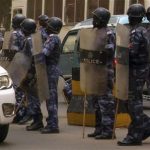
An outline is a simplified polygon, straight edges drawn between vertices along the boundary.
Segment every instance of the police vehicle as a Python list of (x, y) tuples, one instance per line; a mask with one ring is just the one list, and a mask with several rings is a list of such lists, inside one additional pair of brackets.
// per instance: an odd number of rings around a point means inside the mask
[[(81, 22), (77, 24), (69, 31), (68, 32), (64, 38), (62, 42), (62, 53), (60, 57), (60, 61), (59, 65), (63, 72), (63, 75), (65, 79), (71, 78), (72, 76), (72, 72), (73, 68), (79, 67), (80, 65), (79, 59), (80, 55), (79, 50), (79, 38), (80, 38), (78, 34), (80, 30), (80, 29), (85, 28), (92, 28), (92, 19), (88, 19), (86, 20)], [(112, 15), (109, 21), (108, 26), (112, 28), (114, 31), (115, 33), (115, 28), (117, 24), (117, 23), (124, 24), (128, 24), (128, 16), (126, 15)], [(144, 102), (144, 107), (146, 107), (150, 108), (150, 97), (147, 93), (147, 88), (145, 84), (144, 88), (144, 92), (143, 96)], [(143, 25), (146, 26), (147, 26), (148, 22), (146, 18), (144, 18), (143, 21)], [(115, 63), (116, 63), (115, 59), (114, 62)]]
[(16, 100), (15, 97), (15, 93), (12, 85), (12, 81), (8, 74), (6, 70), (0, 66), (0, 143), (4, 141), (7, 136), (9, 129), (9, 124), (12, 122), (15, 115), (15, 104)]

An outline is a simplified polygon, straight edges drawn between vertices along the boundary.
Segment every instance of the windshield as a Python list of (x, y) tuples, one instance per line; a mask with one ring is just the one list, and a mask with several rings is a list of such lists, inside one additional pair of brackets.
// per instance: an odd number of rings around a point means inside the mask
[(111, 16), (111, 17), (108, 24), (116, 24), (117, 23), (120, 16), (116, 16), (118, 15), (114, 16)]
[[(118, 23), (123, 24), (129, 24), (128, 17), (127, 15), (125, 16), (120, 17)], [(146, 17), (144, 17), (142, 23), (148, 23), (148, 21)]]
[(72, 32), (68, 34), (64, 43), (62, 51), (64, 53), (70, 53), (74, 51), (75, 44), (77, 35), (77, 32)]
[[(125, 24), (129, 24), (128, 17), (127, 15), (112, 15), (108, 23), (108, 26), (115, 26), (118, 24), (116, 23)], [(89, 19), (88, 19), (79, 23), (75, 25), (75, 28), (79, 27), (84, 26), (92, 25), (92, 20), (94, 19), (91, 18)], [(143, 23), (148, 23), (148, 22), (146, 18), (143, 18)]]

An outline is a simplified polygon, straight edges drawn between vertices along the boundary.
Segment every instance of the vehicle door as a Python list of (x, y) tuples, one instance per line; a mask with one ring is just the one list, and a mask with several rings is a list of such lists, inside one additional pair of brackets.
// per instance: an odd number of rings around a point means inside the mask
[(62, 51), (60, 56), (59, 67), (61, 70), (63, 74), (64, 78), (70, 78), (72, 75), (72, 68), (74, 64), (74, 62), (78, 61), (75, 59), (78, 59), (76, 55), (76, 45), (78, 41), (77, 42), (77, 38), (78, 30), (71, 30), (73, 31), (69, 31), (63, 40), (62, 43), (61, 49)]

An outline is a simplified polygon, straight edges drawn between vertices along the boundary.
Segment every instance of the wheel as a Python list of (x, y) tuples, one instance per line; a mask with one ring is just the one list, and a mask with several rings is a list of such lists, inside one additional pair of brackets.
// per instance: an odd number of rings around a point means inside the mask
[(9, 124), (7, 125), (0, 125), (0, 143), (4, 141), (7, 136), (9, 128)]

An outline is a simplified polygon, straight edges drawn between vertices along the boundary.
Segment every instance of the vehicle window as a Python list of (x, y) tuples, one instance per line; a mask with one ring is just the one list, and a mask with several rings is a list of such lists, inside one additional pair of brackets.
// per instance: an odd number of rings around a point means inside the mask
[[(120, 16), (119, 23), (122, 24), (129, 24), (128, 17), (129, 16), (122, 16), (121, 18)], [(148, 20), (144, 17), (142, 21), (144, 23), (148, 23)]]
[(64, 43), (62, 52), (65, 53), (70, 53), (74, 51), (76, 39), (77, 37), (77, 32), (75, 33), (70, 33), (67, 37)]
[(109, 24), (116, 24), (119, 18), (119, 16), (112, 16), (111, 18), (110, 16)]

